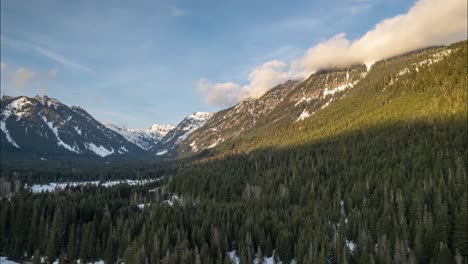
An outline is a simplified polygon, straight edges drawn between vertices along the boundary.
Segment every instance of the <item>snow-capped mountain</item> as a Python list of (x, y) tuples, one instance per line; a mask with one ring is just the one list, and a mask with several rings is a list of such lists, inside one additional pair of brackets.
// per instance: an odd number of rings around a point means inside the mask
[(246, 100), (228, 109), (218, 112), (202, 127), (193, 133), (185, 137), (178, 147), (179, 154), (186, 155), (215, 147), (224, 142), (246, 134), (256, 129), (260, 129), (275, 123), (280, 123), (286, 125), (306, 119), (328, 106), (332, 102), (338, 100), (348, 92), (361, 80), (367, 75), (367, 69), (365, 65), (357, 65), (347, 68), (324, 70), (313, 74), (307, 79), (303, 81), (288, 81), (273, 88), (259, 98)]
[(139, 147), (144, 150), (150, 150), (154, 148), (167, 133), (176, 127), (173, 125), (165, 125), (155, 124), (151, 125), (148, 129), (142, 130), (128, 128), (127, 126), (111, 124), (105, 124), (107, 128), (108, 128), (122, 135), (125, 139)]
[(136, 145), (142, 149), (144, 150), (148, 150), (154, 147), (158, 142), (158, 140), (156, 140), (143, 131), (138, 130), (129, 128), (127, 126), (121, 125), (109, 124), (105, 124), (107, 128), (108, 128), (121, 135), (128, 141)]
[(177, 126), (171, 124), (169, 125), (154, 124), (149, 127), (150, 128), (145, 129), (145, 133), (158, 140), (159, 141), (172, 130)]
[(393, 58), (402, 61), (382, 70), (392, 59), (376, 62), (372, 67), (362, 64), (345, 68), (322, 70), (314, 73), (302, 81), (288, 81), (273, 88), (259, 98), (246, 100), (230, 108), (214, 113), (196, 112), (188, 116), (176, 126), (155, 124), (144, 130), (131, 129), (124, 126), (109, 125), (105, 126), (97, 121), (82, 108), (73, 106), (69, 107), (48, 96), (30, 98), (25, 96), (13, 98), (6, 96), (2, 97), (0, 121), (1, 151), (9, 157), (41, 159), (61, 158), (81, 156), (96, 157), (114, 157), (139, 155), (151, 158), (158, 156), (166, 158), (186, 156), (208, 149), (217, 148), (213, 150), (233, 149), (240, 140), (254, 138), (258, 133), (274, 132), (276, 127), (286, 127), (309, 123), (321, 111), (332, 108), (334, 104), (360, 90), (371, 87), (385, 91), (399, 85), (406, 78), (429, 68), (449, 57), (454, 51), (448, 47), (436, 47)]
[(141, 149), (128, 141), (119, 134), (109, 129), (95, 119), (83, 109), (77, 106), (69, 107), (58, 100), (47, 96), (30, 98), (25, 96), (15, 97), (3, 96), (1, 100), (0, 128), (1, 142), (2, 159), (6, 158), (35, 159), (53, 159), (71, 157), (123, 157), (145, 155)]
[[(323, 69), (312, 74), (304, 81), (288, 81), (273, 88), (259, 98), (246, 100), (230, 108), (217, 112), (198, 129), (178, 140), (177, 149), (178, 156), (186, 156), (222, 145), (227, 149), (232, 149), (237, 142), (247, 138), (254, 138), (255, 134), (269, 132), (274, 133), (274, 127), (287, 127), (313, 119), (316, 114), (343, 99), (354, 91), (370, 87), (370, 82), (379, 79), (380, 83), (371, 83), (375, 86), (383, 84), (382, 92), (396, 86), (396, 82), (400, 83), (404, 77), (418, 73), (449, 57), (454, 51), (448, 47), (434, 47), (413, 52), (392, 58), (377, 62), (373, 65), (355, 65), (344, 68)], [(393, 60), (402, 61), (394, 66), (389, 69), (382, 70), (382, 66)]]
[(160, 144), (158, 144), (157, 151), (156, 155), (160, 156), (165, 154), (175, 149), (176, 146), (187, 138), (188, 136), (201, 127), (213, 116), (213, 113), (205, 112), (195, 112), (185, 118), (173, 129), (164, 136), (161, 140)]

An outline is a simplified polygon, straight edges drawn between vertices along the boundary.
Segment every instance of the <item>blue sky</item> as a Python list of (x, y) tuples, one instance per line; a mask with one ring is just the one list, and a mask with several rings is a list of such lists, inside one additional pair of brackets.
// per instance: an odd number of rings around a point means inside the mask
[(349, 39), (359, 38), (383, 19), (404, 13), (413, 5), (414, 1), (354, 0), (324, 1), (158, 1), (41, 1), (1, 0), (1, 82), (2, 94), (33, 96), (37, 94), (46, 94), (70, 105), (81, 105), (100, 121), (126, 125), (137, 128), (144, 128), (153, 123), (178, 123), (182, 118), (195, 111), (220, 111), (220, 106), (210, 106), (197, 88), (197, 82), (201, 79), (207, 79), (213, 82), (234, 82), (244, 86), (248, 81), (249, 72), (258, 65), (271, 60), (289, 61), (303, 55), (309, 47), (345, 31)]

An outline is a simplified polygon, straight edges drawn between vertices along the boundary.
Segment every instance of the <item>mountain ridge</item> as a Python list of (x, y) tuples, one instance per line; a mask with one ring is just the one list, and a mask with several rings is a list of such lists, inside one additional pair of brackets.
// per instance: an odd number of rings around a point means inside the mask
[[(202, 112), (195, 112), (185, 118), (176, 126), (155, 124), (144, 130), (131, 129), (125, 126), (106, 124), (105, 128), (120, 136), (130, 144), (142, 150), (140, 157), (152, 159), (157, 158), (178, 158), (185, 157), (208, 150), (218, 151), (238, 148), (238, 142), (244, 142), (252, 137), (257, 138), (255, 142), (267, 142), (270, 134), (289, 127), (296, 127), (315, 119), (316, 114), (323, 112), (348, 96), (364, 89), (379, 89), (380, 93), (375, 95), (376, 99), (391, 94), (394, 89), (411, 81), (408, 77), (418, 76), (432, 70), (433, 66), (451, 57), (455, 53), (459, 54), (464, 48), (463, 41), (446, 46), (431, 47), (376, 62), (370, 67), (363, 64), (342, 68), (324, 69), (312, 74), (304, 81), (288, 81), (272, 88), (259, 98), (245, 100), (232, 107), (214, 113)], [(57, 115), (57, 108), (69, 109), (86, 121), (97, 122), (86, 110), (77, 106), (66, 107), (54, 98), (37, 96), (33, 98), (44, 107), (44, 113), (49, 113), (51, 117), (44, 119), (42, 114), (35, 117), (50, 129), (49, 134), (59, 139), (61, 132), (55, 132), (57, 124), (49, 120)], [(1, 128), (2, 132), (2, 147), (9, 144), (9, 149), (15, 148), (15, 136), (10, 135), (6, 125), (13, 126), (11, 108), (6, 107), (4, 101), (10, 102), (24, 97), (3, 96)], [(77, 148), (90, 150), (99, 156), (107, 156), (125, 151), (109, 145), (92, 145), (88, 144)], [(71, 152), (76, 152), (76, 146), (70, 142), (58, 140), (58, 146)], [(16, 121), (21, 121), (26, 114), (18, 110), (13, 115), (17, 116)], [(369, 91), (356, 96), (364, 103)], [(267, 144), (277, 144), (283, 140), (276, 141)], [(100, 125), (96, 124), (99, 130), (103, 129)], [(73, 129), (79, 135), (79, 130)], [(21, 107), (13, 106), (16, 110)], [(262, 138), (256, 137), (261, 134)]]

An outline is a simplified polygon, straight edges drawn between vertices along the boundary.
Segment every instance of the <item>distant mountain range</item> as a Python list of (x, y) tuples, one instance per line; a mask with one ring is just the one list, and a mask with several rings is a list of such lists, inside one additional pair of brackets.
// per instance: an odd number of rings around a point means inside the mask
[[(408, 76), (424, 72), (462, 48), (462, 44), (455, 44), (451, 46), (434, 47), (378, 62), (369, 68), (365, 65), (356, 65), (346, 68), (323, 70), (315, 73), (303, 81), (288, 81), (273, 88), (259, 98), (246, 100), (230, 108), (215, 113), (197, 112), (186, 117), (177, 126), (155, 124), (144, 130), (138, 130), (119, 125), (100, 123), (82, 108), (75, 106), (67, 106), (56, 99), (45, 96), (32, 98), (24, 96), (16, 97), (3, 96), (1, 100), (1, 118), (0, 123), (2, 160), (17, 159), (24, 159), (113, 158), (146, 159), (183, 157), (206, 150), (221, 147), (225, 149), (236, 149), (241, 143), (246, 146), (259, 144), (276, 132), (304, 121), (310, 120), (320, 112), (344, 98), (357, 89), (380, 89), (382, 94), (387, 90), (409, 81)], [(252, 140), (259, 135), (263, 135), (260, 140)], [(360, 94), (362, 102), (366, 103), (364, 96)], [(353, 111), (352, 107), (346, 111)]]
[[(121, 158), (141, 159), (154, 157), (160, 144), (172, 149), (168, 140), (161, 142), (169, 132), (174, 131), (170, 137), (176, 134), (180, 137), (198, 128), (203, 118), (209, 118), (209, 114), (200, 115), (195, 113), (188, 117), (178, 126), (153, 124), (148, 129), (142, 130), (131, 129), (124, 126), (100, 123), (82, 108), (77, 106), (68, 106), (53, 98), (46, 96), (30, 98), (25, 96), (16, 97), (2, 96), (1, 101), (0, 127), (1, 131), (1, 160), (18, 159), (37, 159), (41, 160), (56, 159), (63, 159)], [(191, 124), (190, 129), (186, 129), (187, 123)]]

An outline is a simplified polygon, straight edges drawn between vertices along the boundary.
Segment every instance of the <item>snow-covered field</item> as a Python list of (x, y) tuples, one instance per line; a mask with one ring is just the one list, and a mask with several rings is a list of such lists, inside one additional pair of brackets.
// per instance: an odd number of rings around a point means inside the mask
[[(232, 251), (227, 252), (227, 254), (232, 264), (240, 264), (240, 260), (238, 256), (237, 257), (237, 252), (234, 250)], [(264, 257), (262, 263), (265, 264), (273, 264), (275, 263), (274, 258), (274, 256), (270, 256), (272, 257)], [(259, 261), (256, 257), (253, 261), (254, 264), (258, 264), (259, 262)], [(293, 264), (297, 264), (296, 260), (292, 259), (290, 263)], [(282, 262), (281, 261), (277, 261), (276, 264), (282, 264)], [(273, 251), (273, 255), (275, 254)]]
[[(0, 256), (0, 264), (20, 264), (17, 262), (13, 261), (6, 259), (8, 258), (4, 256)], [(104, 261), (102, 260), (98, 260), (98, 261), (86, 263), (89, 264), (104, 264)], [(86, 264), (84, 263), (83, 263), (79, 260), (76, 262), (80, 264)], [(57, 260), (52, 263), (54, 264), (58, 264), (58, 260)], [(41, 261), (44, 261), (44, 258), (42, 258), (43, 260)]]
[(31, 186), (25, 185), (25, 189), (26, 188), (30, 189), (33, 193), (50, 192), (56, 190), (63, 189), (69, 186), (72, 187), (88, 185), (110, 187), (120, 184), (127, 184), (132, 186), (137, 185), (143, 185), (154, 182), (160, 181), (161, 177), (157, 179), (137, 180), (122, 180), (102, 182), (98, 181), (94, 181), (72, 182), (57, 183), (39, 184), (35, 184)]
[(7, 257), (1, 256), (0, 257), (0, 263), (3, 264), (20, 264), (17, 262), (15, 262), (7, 259)]

